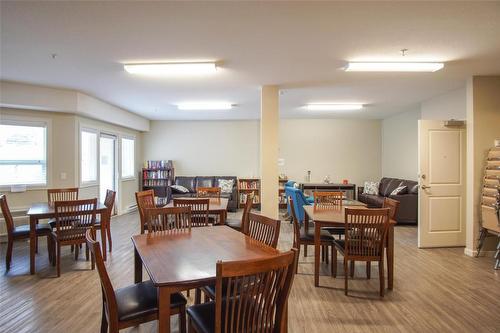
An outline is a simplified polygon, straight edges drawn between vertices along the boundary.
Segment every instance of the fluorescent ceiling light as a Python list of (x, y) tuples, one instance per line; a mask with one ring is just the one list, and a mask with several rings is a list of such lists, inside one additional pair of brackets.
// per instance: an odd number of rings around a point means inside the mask
[(217, 111), (224, 110), (228, 110), (232, 109), (233, 105), (231, 103), (227, 102), (191, 102), (187, 103), (181, 103), (177, 104), (177, 108), (180, 110), (188, 110), (188, 111), (192, 110), (196, 111), (201, 110), (199, 111), (206, 110), (213, 110)]
[(436, 62), (349, 62), (344, 71), (353, 71), (376, 72), (434, 72), (439, 70), (443, 68), (445, 64)]
[(305, 106), (307, 110), (312, 111), (342, 111), (359, 110), (363, 108), (362, 104), (355, 103), (357, 104), (308, 104)]
[(213, 62), (194, 62), (190, 63), (153, 63), (131, 64), (125, 64), (124, 69), (131, 74), (135, 74), (155, 76), (171, 76), (194, 75), (212, 74), (216, 72), (216, 64)]

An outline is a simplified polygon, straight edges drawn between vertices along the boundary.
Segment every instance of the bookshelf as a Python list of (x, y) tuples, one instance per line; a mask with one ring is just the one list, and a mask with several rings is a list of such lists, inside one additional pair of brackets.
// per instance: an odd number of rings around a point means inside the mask
[(279, 181), (279, 188), (278, 192), (279, 200), (279, 208), (282, 209), (286, 209), (287, 207), (287, 198), (286, 196), (284, 187), (286, 182), (289, 180), (285, 178), (280, 178)]
[(171, 198), (171, 192), (170, 187), (174, 181), (174, 168), (171, 160), (159, 160), (157, 161), (149, 160), (145, 161), (141, 176), (141, 189), (146, 190), (153, 189), (155, 194), (155, 199), (158, 204), (165, 204), (169, 202)]
[(247, 194), (254, 192), (254, 197), (253, 208), (260, 208), (260, 178), (239, 178), (238, 181), (239, 205), (240, 208), (244, 208), (245, 203)]

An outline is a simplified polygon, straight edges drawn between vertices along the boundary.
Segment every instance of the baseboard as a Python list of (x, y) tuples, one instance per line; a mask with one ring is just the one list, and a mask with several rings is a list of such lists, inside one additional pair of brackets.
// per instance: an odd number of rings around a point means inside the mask
[[(493, 258), (496, 252), (497, 251), (487, 251), (481, 250), (480, 253), (480, 257), (489, 257)], [(477, 250), (474, 250), (466, 248), (464, 250), (464, 254), (471, 257), (476, 257), (477, 253)]]

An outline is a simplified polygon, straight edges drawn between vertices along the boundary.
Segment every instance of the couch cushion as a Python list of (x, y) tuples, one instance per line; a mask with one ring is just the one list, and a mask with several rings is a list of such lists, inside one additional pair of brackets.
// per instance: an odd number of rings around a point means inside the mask
[(400, 179), (390, 178), (385, 178), (385, 177), (381, 179), (379, 189), (379, 195), (386, 197), (389, 196), (392, 191), (402, 184)]
[(362, 202), (366, 203), (370, 208), (378, 208), (382, 207), (384, 201), (384, 197), (382, 196), (376, 195), (360, 194), (358, 199)]
[(408, 193), (411, 194), (416, 194), (414, 195), (418, 194), (418, 183), (416, 183), (416, 184), (410, 187), (409, 188)]
[(176, 185), (180, 185), (188, 189), (190, 193), (191, 192), (195, 192), (195, 178), (197, 177), (178, 176), (175, 179), (175, 183)]
[(389, 194), (392, 195), (400, 195), (407, 194), (408, 192), (408, 187), (404, 185), (400, 185)]
[(201, 187), (214, 187), (214, 177), (196, 177), (196, 188)]
[(189, 193), (189, 189), (181, 185), (173, 185), (171, 186), (170, 186), (172, 190), (172, 193)]

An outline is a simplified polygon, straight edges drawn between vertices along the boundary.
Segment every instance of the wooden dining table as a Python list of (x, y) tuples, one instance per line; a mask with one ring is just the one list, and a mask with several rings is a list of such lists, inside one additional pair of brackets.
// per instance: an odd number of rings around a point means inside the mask
[[(36, 225), (40, 219), (50, 219), (56, 217), (55, 212), (55, 208), (53, 205), (49, 205), (46, 201), (42, 203), (36, 203), (32, 204), (27, 213), (29, 217), (30, 221), (30, 274), (35, 274), (35, 265), (36, 243)], [(101, 242), (102, 248), (103, 258), (105, 261), (107, 257), (106, 244), (106, 231), (108, 221), (106, 212), (108, 208), (102, 203), (98, 202), (96, 209), (96, 214), (100, 214), (102, 228), (101, 235)]]
[[(313, 220), (314, 222), (315, 259), (314, 260), (314, 285), (319, 288), (320, 245), (320, 238), (321, 228), (326, 227), (345, 227), (345, 207), (360, 209), (369, 209), (365, 206), (360, 205), (352, 206), (348, 206), (344, 205), (337, 208), (321, 209), (317, 209), (310, 205), (304, 205), (305, 214), (304, 223), (305, 230), (309, 230), (309, 220)], [(386, 246), (387, 265), (388, 285), (388, 289), (393, 290), (394, 272), (394, 227), (397, 222), (391, 219), (387, 237)]]
[(225, 226), (207, 226), (181, 230), (136, 235), (131, 238), (135, 248), (135, 283), (142, 282), (142, 267), (144, 266), (151, 280), (158, 289), (159, 302), (158, 333), (170, 332), (170, 294), (177, 292), (202, 287), (215, 283), (217, 261), (252, 260), (268, 258), (280, 253), (279, 251), (253, 239), (242, 233)]
[[(226, 220), (227, 216), (227, 211), (228, 203), (229, 199), (225, 198), (209, 198), (209, 214), (216, 215), (220, 216), (219, 217), (217, 225), (218, 224), (224, 224)], [(173, 200), (163, 207), (174, 207), (174, 205)], [(192, 200), (201, 199), (196, 197), (186, 198), (181, 198), (184, 200)]]

